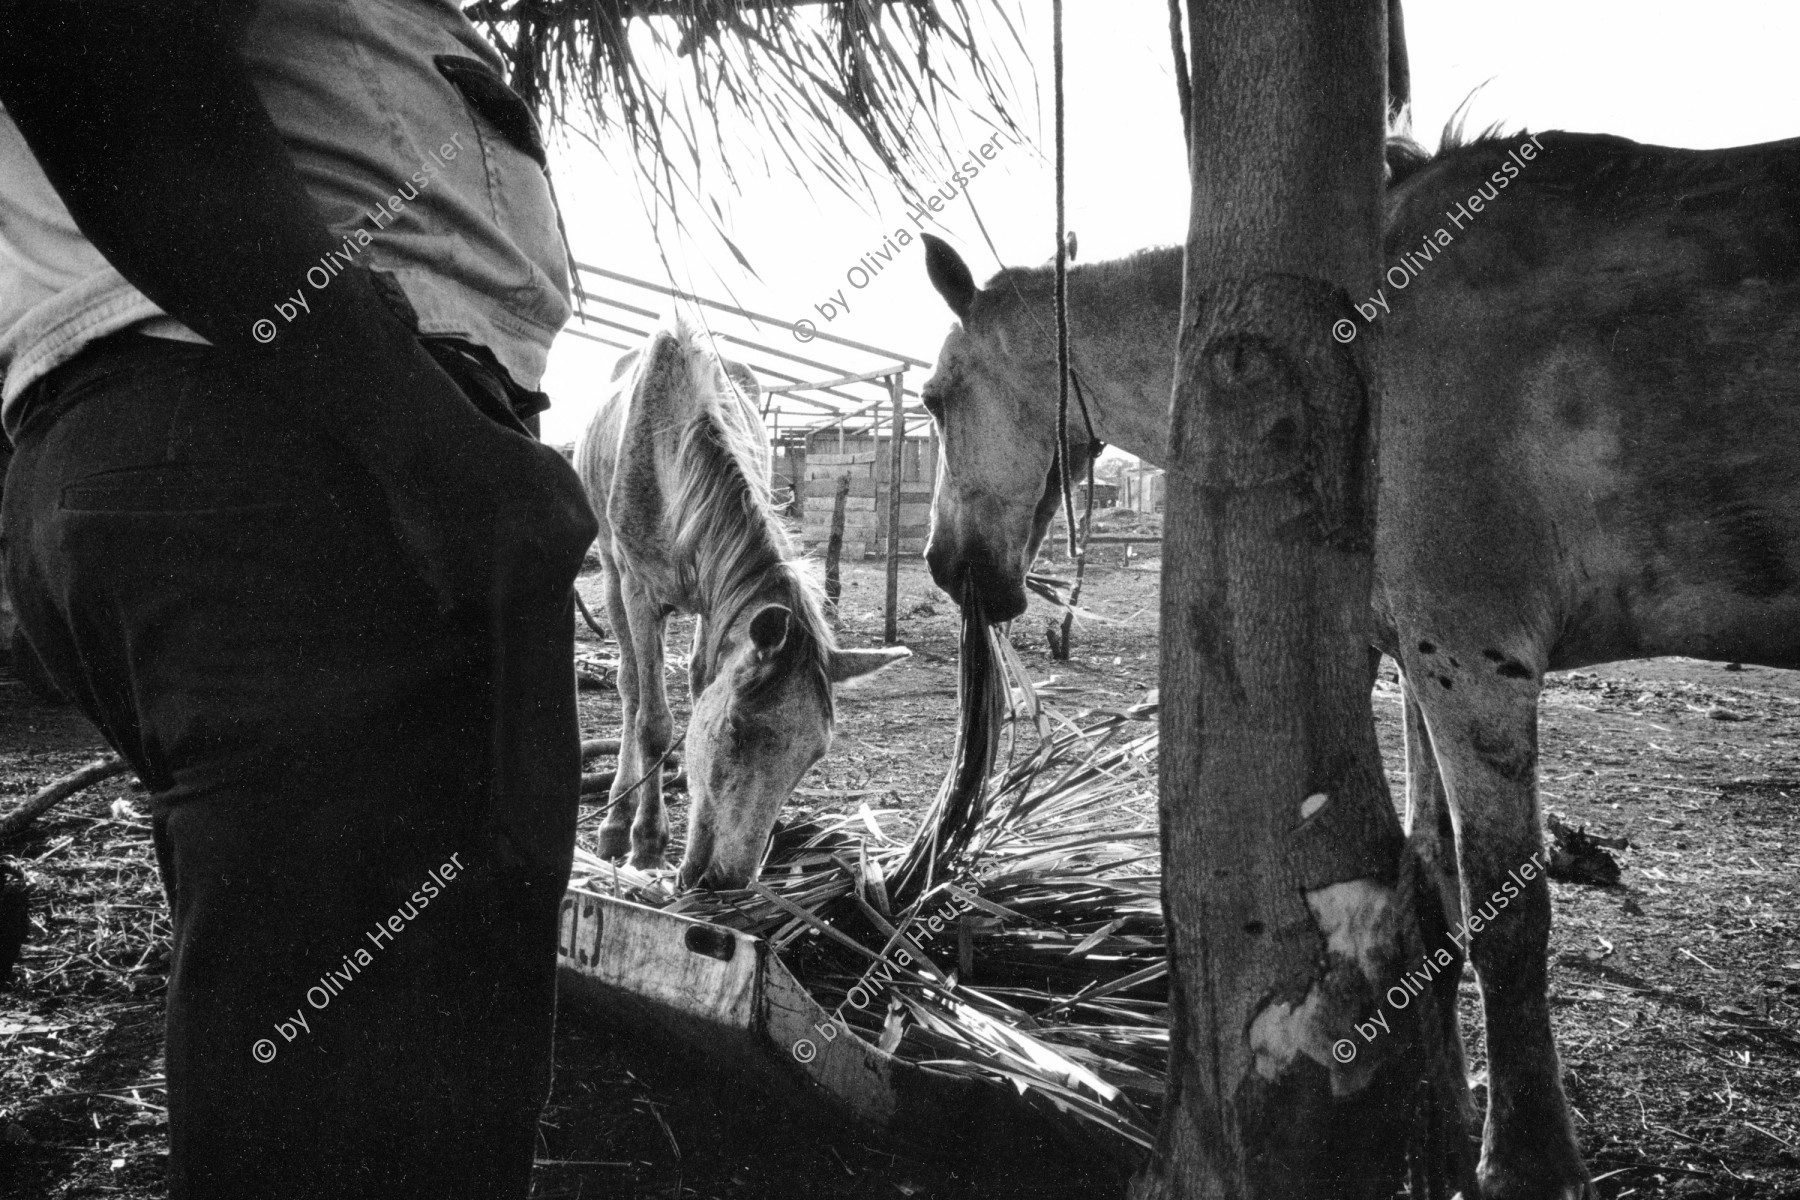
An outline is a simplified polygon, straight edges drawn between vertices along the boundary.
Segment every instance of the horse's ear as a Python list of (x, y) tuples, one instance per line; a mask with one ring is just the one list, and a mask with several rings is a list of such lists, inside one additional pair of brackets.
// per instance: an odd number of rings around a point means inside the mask
[(829, 656), (828, 672), (830, 680), (834, 685), (871, 674), (910, 656), (912, 651), (904, 647), (883, 649), (833, 649)]
[(977, 290), (970, 271), (958, 253), (943, 240), (928, 232), (921, 235), (926, 247), (926, 266), (931, 283), (959, 319), (967, 322)]
[(767, 661), (774, 658), (781, 650), (787, 641), (791, 616), (790, 610), (780, 605), (772, 604), (761, 608), (752, 618), (749, 629), (750, 636), (758, 661)]

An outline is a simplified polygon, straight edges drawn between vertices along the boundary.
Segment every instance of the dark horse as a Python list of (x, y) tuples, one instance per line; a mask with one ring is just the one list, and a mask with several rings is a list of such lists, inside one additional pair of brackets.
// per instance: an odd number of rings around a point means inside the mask
[[(1717, 151), (1668, 150), (1609, 137), (1555, 133), (1481, 141), (1437, 155), (1392, 153), (1383, 282), (1341, 335), (1381, 338), (1380, 486), (1374, 600), (1381, 649), (1399, 661), (1406, 680), (1409, 821), (1415, 847), (1436, 866), (1449, 911), (1474, 932), (1469, 951), (1481, 984), (1490, 1066), (1490, 1096), (1480, 1173), (1485, 1197), (1577, 1198), (1592, 1194), (1561, 1084), (1546, 1000), (1549, 888), (1530, 862), (1542, 849), (1537, 783), (1537, 703), (1544, 671), (1662, 654), (1800, 668), (1800, 140)], [(929, 274), (959, 319), (922, 393), (944, 436), (928, 559), (936, 579), (954, 598), (968, 579), (998, 620), (1024, 611), (1024, 576), (1057, 506), (1052, 464), (1057, 386), (1050, 269), (1005, 270), (979, 290), (954, 250), (928, 238)], [(1097, 438), (1164, 463), (1182, 275), (1181, 249), (1075, 268), (1068, 277), (1075, 367), (1086, 388)], [(1088, 442), (1076, 421), (1072, 461)]]

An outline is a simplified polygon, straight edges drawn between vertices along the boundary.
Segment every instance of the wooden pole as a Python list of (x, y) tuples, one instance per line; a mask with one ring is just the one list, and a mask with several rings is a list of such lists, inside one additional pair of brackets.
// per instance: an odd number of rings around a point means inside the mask
[(1164, 908), (1169, 930), (1171, 1022), (1169, 1091), (1155, 1160), (1132, 1189), (1138, 1200), (1371, 1200), (1392, 1196), (1405, 1179), (1408, 1150), (1427, 1158), (1457, 1112), (1427, 1107), (1453, 1090), (1432, 1047), (1435, 995), (1398, 986), (1443, 940), (1437, 930), (1428, 945), (1412, 907), (1428, 889), (1400, 887), (1401, 830), (1386, 789), (1370, 708), (1376, 403), (1370, 330), (1346, 345), (1335, 337), (1378, 281), (1382, 205), (1386, 7), (1382, 0), (1195, 0), (1188, 6), (1193, 129), (1189, 158), (1192, 194), (1166, 484), (1162, 599), (1160, 789)]
[(836, 489), (825, 560), (825, 584), (828, 599), (835, 609), (841, 594), (840, 562), (845, 528), (847, 501), (850, 484), (850, 477), (847, 471), (839, 477)]
[[(1085, 563), (1091, 535), (1094, 483), (1091, 463), (1086, 484), (1086, 500), (1077, 535), (1074, 580), (1069, 594), (1068, 609), (1063, 616), (1060, 627), (1060, 636), (1053, 635), (1050, 639), (1053, 660), (1066, 661), (1070, 658), (1072, 647), (1073, 611), (1079, 605), (1084, 581)], [(1129, 565), (1129, 543), (1126, 560)]]
[(925, 479), (928, 490), (934, 497), (939, 468), (940, 444), (937, 422), (934, 420), (929, 423), (929, 452), (927, 468), (929, 472)]
[(892, 444), (890, 454), (889, 505), (887, 528), (887, 563), (884, 638), (885, 645), (894, 645), (898, 640), (897, 612), (900, 557), (900, 514), (902, 491), (903, 458), (905, 445), (903, 405), (904, 401), (903, 375), (897, 373), (888, 377), (888, 385), (892, 401)]
[(790, 449), (790, 463), (794, 480), (794, 491), (790, 514), (796, 522), (804, 522), (807, 467), (810, 439), (802, 439), (793, 443)]

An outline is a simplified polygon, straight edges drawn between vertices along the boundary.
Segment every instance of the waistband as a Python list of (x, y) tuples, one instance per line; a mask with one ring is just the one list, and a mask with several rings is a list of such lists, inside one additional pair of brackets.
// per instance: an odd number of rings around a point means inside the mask
[[(547, 395), (517, 386), (488, 349), (456, 338), (421, 335), (419, 344), (478, 409), (499, 424), (536, 439), (539, 426), (538, 414), (550, 405)], [(147, 355), (214, 355), (222, 352), (209, 344), (171, 340), (128, 329), (96, 340), (33, 383), (15, 401), (18, 410), (15, 428), (21, 436), (38, 421), (54, 420), (58, 412), (57, 399), (68, 383), (79, 377), (116, 370), (124, 371)]]

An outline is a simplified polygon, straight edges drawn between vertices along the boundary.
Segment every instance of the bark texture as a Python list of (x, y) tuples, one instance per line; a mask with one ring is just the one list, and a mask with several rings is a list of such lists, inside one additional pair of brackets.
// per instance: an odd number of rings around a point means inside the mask
[(1134, 1186), (1136, 1197), (1350, 1200), (1390, 1196), (1403, 1181), (1410, 1134), (1430, 1097), (1450, 1085), (1432, 1060), (1434, 995), (1386, 992), (1431, 951), (1414, 910), (1416, 887), (1401, 874), (1402, 834), (1386, 790), (1370, 712), (1370, 595), (1375, 494), (1373, 357), (1349, 303), (1373, 291), (1378, 276), (1388, 16), (1382, 0), (1195, 0), (1188, 23), (1193, 54), (1192, 204), (1172, 426), (1163, 593), (1161, 820), (1174, 1004), (1170, 1093), (1156, 1159)]

